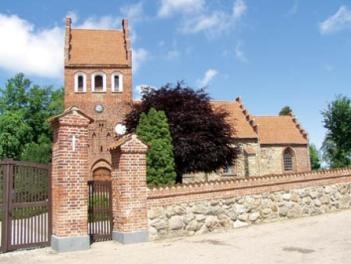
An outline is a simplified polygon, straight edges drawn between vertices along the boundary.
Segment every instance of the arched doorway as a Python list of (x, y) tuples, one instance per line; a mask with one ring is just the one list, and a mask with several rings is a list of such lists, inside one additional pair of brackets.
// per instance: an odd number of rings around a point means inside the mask
[(101, 167), (96, 169), (93, 172), (93, 180), (100, 181), (107, 181), (111, 180), (111, 172), (110, 170), (106, 168)]

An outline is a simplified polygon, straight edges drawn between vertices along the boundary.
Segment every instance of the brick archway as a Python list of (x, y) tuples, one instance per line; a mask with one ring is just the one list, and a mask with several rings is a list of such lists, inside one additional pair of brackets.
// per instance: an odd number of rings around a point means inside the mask
[(107, 169), (109, 168), (102, 167), (98, 167), (100, 168), (96, 168), (93, 172), (93, 180), (102, 181), (106, 181), (111, 180), (111, 170)]

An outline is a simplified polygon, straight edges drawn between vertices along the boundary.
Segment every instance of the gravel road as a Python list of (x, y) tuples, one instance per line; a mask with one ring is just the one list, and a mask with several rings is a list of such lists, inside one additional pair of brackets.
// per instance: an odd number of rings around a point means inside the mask
[(0, 254), (0, 264), (34, 264), (49, 263), (72, 264), (88, 264), (93, 263), (104, 264), (108, 263), (139, 264), (189, 264), (198, 264), (241, 263), (246, 264), (261, 263), (278, 263), (282, 264), (289, 263), (327, 264), (334, 263), (342, 264), (351, 263), (351, 209), (337, 213), (273, 223), (263, 224), (225, 232), (208, 234), (191, 237), (170, 239), (161, 241), (130, 245), (123, 245), (113, 242), (102, 242), (93, 244), (90, 250), (57, 254), (48, 248)]

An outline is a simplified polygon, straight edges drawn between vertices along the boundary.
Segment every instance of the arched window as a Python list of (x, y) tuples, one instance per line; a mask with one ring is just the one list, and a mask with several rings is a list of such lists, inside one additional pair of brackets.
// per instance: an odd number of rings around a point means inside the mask
[(122, 92), (123, 90), (123, 75), (120, 73), (113, 73), (111, 76), (111, 83), (112, 87), (111, 88), (112, 92)]
[(92, 86), (92, 91), (95, 92), (106, 92), (106, 75), (104, 73), (100, 72), (95, 72), (97, 73), (92, 74), (92, 82), (91, 80)]
[(74, 79), (75, 79), (74, 84), (74, 88), (75, 92), (86, 92), (86, 74), (81, 72), (79, 72), (75, 74)]
[(295, 164), (294, 159), (294, 153), (292, 149), (290, 148), (286, 148), (283, 153), (283, 161), (284, 171), (286, 172), (290, 172), (294, 171)]

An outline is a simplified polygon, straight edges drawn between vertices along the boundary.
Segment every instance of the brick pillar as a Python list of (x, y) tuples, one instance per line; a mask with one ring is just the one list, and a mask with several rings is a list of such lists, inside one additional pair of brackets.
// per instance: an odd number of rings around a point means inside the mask
[(73, 107), (68, 109), (62, 114), (50, 119), (54, 132), (52, 163), (52, 179), (51, 183), (52, 191), (52, 231), (51, 244), (52, 248), (60, 252), (87, 249), (90, 245), (87, 223), (88, 221), (87, 211), (88, 199), (88, 188), (87, 184), (88, 174), (88, 126), (92, 119), (83, 114), (78, 108)]
[(136, 135), (126, 135), (119, 140), (110, 148), (112, 159), (112, 177), (113, 199), (113, 239), (118, 241), (124, 244), (142, 242), (148, 241), (147, 196), (146, 173), (146, 158), (147, 146), (138, 139)]

